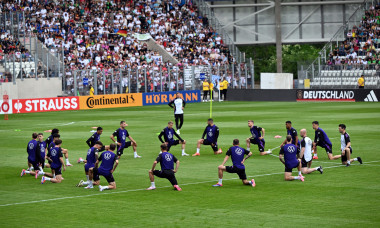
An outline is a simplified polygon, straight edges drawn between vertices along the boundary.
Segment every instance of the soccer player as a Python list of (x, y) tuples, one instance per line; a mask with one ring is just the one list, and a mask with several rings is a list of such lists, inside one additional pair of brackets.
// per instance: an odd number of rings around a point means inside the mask
[[(45, 168), (45, 162), (47, 149), (47, 145), (45, 141), (43, 140), (44, 138), (43, 133), (38, 133), (38, 142), (37, 147), (40, 152), (40, 167), (40, 171), (44, 171), (41, 169)], [(49, 168), (48, 166), (47, 168)]]
[(98, 159), (98, 154), (103, 147), (103, 143), (101, 141), (97, 141), (87, 152), (87, 156), (85, 161), (84, 159), (85, 167), (84, 165), (85, 172), (86, 178), (87, 176), (87, 180), (85, 183), (82, 179), (78, 184), (77, 187), (81, 187), (84, 185), (88, 185), (90, 181), (89, 176), (89, 169), (95, 167), (95, 164)]
[(176, 97), (174, 100), (170, 101), (168, 105), (172, 108), (174, 108), (175, 123), (176, 123), (177, 134), (180, 134), (180, 130), (182, 127), (184, 120), (184, 110), (186, 103), (181, 97), (181, 93), (179, 92), (176, 93)]
[(53, 128), (55, 129), (52, 129), (51, 135), (45, 140), (46, 144), (47, 145), (49, 146), (54, 140), (54, 136), (55, 134), (59, 134), (59, 129)]
[[(154, 180), (154, 176), (155, 176), (168, 179), (174, 188), (174, 190), (180, 191), (182, 190), (178, 185), (175, 175), (175, 173), (177, 173), (179, 166), (180, 163), (178, 159), (172, 154), (168, 152), (168, 148), (166, 144), (161, 144), (161, 149), (162, 153), (160, 153), (154, 162), (151, 170), (149, 170), (149, 177), (151, 182), (151, 186), (145, 190), (154, 190), (156, 189)], [(155, 170), (157, 163), (160, 163), (161, 167), (161, 170)], [(176, 165), (175, 170), (174, 167), (174, 162)]]
[[(208, 124), (205, 129), (201, 139), (197, 141), (197, 149), (196, 153), (191, 156), (200, 156), (200, 148), (201, 144), (206, 145), (210, 145), (212, 148), (214, 152), (214, 154), (221, 154), (222, 152), (220, 148), (218, 152), (218, 147), (217, 142), (219, 135), (219, 128), (213, 123), (213, 119), (209, 118), (207, 122)], [(203, 138), (206, 136), (206, 139)]]
[(322, 175), (323, 174), (323, 170), (322, 166), (320, 166), (316, 168), (309, 168), (311, 167), (312, 159), (312, 141), (308, 136), (307, 138), (307, 133), (306, 129), (301, 129), (300, 132), (301, 137), (303, 138), (301, 142), (301, 148), (300, 155), (302, 166), (301, 168), (302, 174), (307, 174), (311, 173), (315, 171), (319, 171)]
[[(60, 135), (57, 133), (55, 134), (54, 134), (48, 137), (52, 137), (52, 139), (51, 143), (50, 143), (46, 145), (50, 145), (48, 146), (48, 150), (49, 150), (54, 147), (56, 146), (56, 142), (55, 141), (60, 139)], [(72, 166), (72, 165), (69, 161), (68, 154), (68, 150), (63, 148), (61, 148), (62, 153), (65, 157), (66, 162), (66, 166)], [(44, 141), (46, 142), (49, 140)]]
[[(135, 140), (131, 137), (126, 129), (125, 129), (127, 125), (125, 121), (121, 121), (120, 124), (120, 128), (117, 129), (110, 137), (113, 142), (117, 145), (117, 155), (119, 159), (123, 153), (124, 149), (129, 147), (132, 146), (134, 151), (134, 158), (140, 158), (142, 157), (138, 155), (136, 150), (137, 144)], [(127, 142), (126, 142), (126, 137), (127, 137), (131, 140)], [(115, 135), (117, 137), (117, 141), (115, 138)]]
[(361, 157), (357, 157), (353, 159), (350, 159), (352, 152), (352, 150), (350, 138), (349, 134), (346, 131), (346, 125), (344, 124), (339, 124), (339, 131), (341, 134), (341, 155), (342, 164), (348, 166), (350, 166), (351, 162), (356, 161), (357, 161), (361, 164), (362, 164), (362, 160)]
[[(86, 142), (90, 149), (95, 146), (96, 142), (100, 141), (100, 137), (103, 131), (103, 128), (101, 127), (97, 127), (97, 130)], [(109, 148), (109, 146), (105, 146), (102, 144), (103, 146), (97, 150), (100, 150), (97, 152), (102, 152), (102, 151), (110, 149)], [(85, 162), (85, 161), (81, 156), (78, 160), (78, 163)]]
[(332, 149), (332, 144), (330, 140), (324, 130), (319, 127), (319, 122), (317, 121), (313, 121), (312, 124), (312, 126), (315, 131), (315, 136), (313, 145), (314, 155), (313, 159), (318, 159), (317, 152), (317, 146), (319, 146), (325, 149), (328, 156), (329, 160), (335, 160), (341, 158), (341, 155), (337, 155), (333, 156)]
[(56, 140), (55, 141), (55, 146), (50, 149), (47, 155), (47, 159), (51, 162), (51, 166), (52, 174), (55, 178), (47, 177), (43, 176), (41, 180), (41, 184), (43, 184), (47, 181), (49, 181), (53, 183), (61, 183), (63, 179), (62, 176), (62, 170), (61, 172), (62, 165), (65, 172), (66, 168), (65, 164), (63, 160), (63, 155), (61, 147), (62, 141), (63, 140), (58, 139)]
[[(233, 173), (237, 173), (237, 174), (242, 181), (244, 185), (251, 185), (253, 188), (256, 185), (254, 179), (251, 179), (251, 181), (248, 181), (246, 176), (244, 163), (252, 154), (253, 153), (239, 146), (239, 140), (234, 138), (233, 142), (233, 146), (229, 148), (224, 159), (223, 163), (219, 166), (218, 167), (218, 172), (219, 180), (217, 184), (213, 185), (213, 187), (219, 187), (223, 186), (222, 184), (223, 172)], [(225, 164), (228, 160), (231, 156), (231, 158), (233, 166), (225, 166)]]
[[(284, 176), (286, 181), (299, 180), (304, 181), (304, 178), (301, 173), (301, 163), (300, 159), (297, 159), (297, 149), (295, 145), (291, 143), (292, 139), (292, 138), (289, 134), (286, 138), (287, 142), (287, 144), (282, 147), (280, 151), (279, 158), (281, 162), (285, 165), (285, 174)], [(292, 176), (292, 171), (293, 167), (298, 169), (298, 176)]]
[[(172, 145), (173, 146), (180, 144), (182, 145), (182, 156), (188, 156), (187, 152), (186, 154), (185, 151), (185, 147), (186, 141), (184, 140), (174, 131), (173, 126), (173, 122), (171, 121), (169, 121), (167, 127), (163, 129), (158, 137), (161, 142), (166, 144), (168, 148), (167, 147), (167, 151), (169, 151)], [(179, 139), (178, 140), (174, 140), (174, 136), (175, 136)], [(164, 136), (164, 140), (163, 141), (162, 136)]]
[(203, 100), (201, 101), (206, 102), (208, 101), (208, 97), (209, 87), (210, 86), (207, 80), (205, 79), (202, 84), (203, 90)]
[(257, 126), (254, 126), (254, 121), (252, 120), (248, 120), (248, 126), (252, 135), (251, 137), (246, 139), (247, 149), (249, 152), (250, 150), (250, 144), (257, 144), (260, 152), (260, 155), (265, 155), (273, 153), (270, 151), (264, 151), (265, 149), (265, 142), (264, 138), (265, 134), (265, 129)]
[[(111, 143), (108, 151), (102, 153), (98, 159), (95, 164), (95, 167), (89, 169), (89, 179), (88, 186), (84, 188), (89, 189), (93, 188), (93, 185), (99, 185), (99, 190), (102, 191), (109, 189), (116, 189), (116, 183), (114, 179), (113, 174), (119, 162), (118, 159), (114, 153), (114, 152), (116, 148), (116, 144)], [(99, 177), (100, 175), (104, 177), (107, 181), (108, 182), (108, 186), (101, 186), (100, 183), (100, 179)], [(101, 162), (99, 169), (98, 167), (100, 162)]]
[(32, 136), (32, 140), (29, 141), (27, 146), (28, 160), (28, 165), (29, 167), (29, 163), (34, 169), (34, 171), (28, 170), (23, 169), (20, 176), (22, 177), (23, 176), (26, 174), (34, 175), (36, 179), (37, 179), (39, 171), (39, 167), (38, 165), (41, 159), (40, 156), (40, 152), (37, 147), (38, 142), (37, 141), (38, 134), (37, 133), (33, 133)]
[[(300, 142), (298, 138), (297, 130), (292, 127), (292, 122), (290, 121), (286, 121), (286, 123), (287, 135), (291, 135), (292, 139), (292, 144), (296, 145), (297, 147), (297, 152), (299, 155), (300, 151)], [(282, 143), (280, 147), (281, 147), (286, 144), (286, 138), (283, 143)]]

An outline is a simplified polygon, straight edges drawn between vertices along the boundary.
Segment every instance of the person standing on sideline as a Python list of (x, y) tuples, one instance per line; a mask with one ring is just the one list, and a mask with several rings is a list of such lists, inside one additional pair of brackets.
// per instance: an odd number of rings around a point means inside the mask
[(209, 85), (210, 100), (212, 100), (213, 102), (214, 98), (214, 85), (211, 81), (209, 84)]
[(92, 85), (90, 85), (89, 95), (92, 96), (94, 95), (94, 89)]
[(223, 92), (224, 88), (223, 85), (223, 81), (221, 77), (218, 83), (219, 85), (219, 92), (220, 90), (219, 97), (219, 101), (222, 101), (223, 99)]
[(207, 80), (205, 79), (202, 84), (203, 90), (203, 97), (202, 101), (205, 102), (209, 101), (208, 100), (209, 84)]
[(177, 134), (180, 134), (180, 130), (182, 127), (184, 120), (184, 111), (183, 111), (186, 105), (186, 103), (182, 97), (180, 92), (178, 92), (176, 93), (176, 97), (174, 100), (170, 101), (168, 105), (172, 108), (174, 109), (174, 114), (176, 126), (177, 132)]
[(362, 76), (358, 79), (357, 84), (358, 82), (358, 88), (360, 89), (364, 89), (365, 84), (364, 75), (360, 75)]
[(227, 99), (227, 91), (229, 83), (228, 82), (225, 77), (222, 83), (223, 88), (222, 92), (223, 90), (223, 100), (226, 101)]

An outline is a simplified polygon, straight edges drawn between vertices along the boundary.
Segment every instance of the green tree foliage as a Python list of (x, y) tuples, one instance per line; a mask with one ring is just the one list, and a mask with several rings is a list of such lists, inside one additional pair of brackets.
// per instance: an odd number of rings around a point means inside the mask
[[(297, 63), (311, 61), (318, 57), (318, 53), (324, 46), (320, 44), (297, 44), (295, 45), (283, 45), (282, 49), (283, 53), (283, 72), (290, 73), (294, 74), (294, 78), (298, 78), (297, 71)], [(261, 72), (276, 72), (276, 49), (275, 45), (265, 45), (263, 46), (252, 46), (240, 47), (240, 50), (246, 53), (246, 58), (250, 58), (254, 61), (255, 75), (255, 81), (259, 80)]]

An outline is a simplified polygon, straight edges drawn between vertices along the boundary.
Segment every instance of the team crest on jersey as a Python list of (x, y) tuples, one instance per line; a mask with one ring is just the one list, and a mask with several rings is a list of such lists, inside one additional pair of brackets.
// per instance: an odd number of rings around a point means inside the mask
[(51, 150), (51, 155), (54, 156), (58, 155), (57, 154), (57, 151), (54, 149)]
[(237, 148), (235, 151), (236, 154), (238, 155), (242, 155), (243, 151), (241, 148)]
[(173, 137), (172, 133), (169, 131), (168, 136), (169, 139), (172, 139)]
[(45, 152), (45, 149), (42, 145), (41, 147), (41, 151), (42, 153)]
[(167, 161), (171, 161), (172, 159), (172, 158), (170, 154), (166, 154), (165, 157), (166, 162)]
[(289, 146), (288, 148), (288, 152), (293, 153), (295, 152), (295, 147), (293, 146)]
[(210, 133), (209, 131), (208, 135), (210, 137), (214, 136), (213, 135), (212, 131), (210, 129)]
[(124, 132), (123, 133), (122, 138), (125, 142), (126, 137)]
[(29, 144), (29, 149), (33, 150), (32, 149), (34, 148), (34, 144), (32, 143)]
[(111, 154), (109, 153), (105, 153), (104, 157), (107, 161), (108, 160), (111, 158)]

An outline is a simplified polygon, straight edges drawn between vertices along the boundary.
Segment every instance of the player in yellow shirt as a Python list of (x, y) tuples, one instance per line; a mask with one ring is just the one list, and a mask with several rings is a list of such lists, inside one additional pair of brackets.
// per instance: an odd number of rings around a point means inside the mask
[(203, 85), (203, 102), (208, 101), (207, 99), (208, 99), (209, 86), (209, 82), (205, 79), (203, 82), (202, 87)]
[(358, 85), (359, 89), (364, 89), (365, 82), (364, 84), (365, 81), (364, 80), (364, 75), (360, 75), (362, 76), (358, 79)]
[(221, 77), (218, 83), (219, 83), (219, 90), (220, 92), (219, 97), (219, 101), (222, 101), (223, 91), (224, 90), (223, 81)]
[(90, 96), (93, 96), (94, 94), (94, 89), (92, 85), (90, 85), (90, 93), (89, 91)]
[(213, 88), (214, 90), (214, 85), (211, 81), (209, 85), (210, 97), (210, 101), (212, 98), (212, 102), (214, 99), (214, 93)]
[(223, 93), (223, 100), (226, 100), (227, 96), (227, 94), (228, 84), (229, 84), (227, 80), (226, 81), (225, 77), (221, 85), (223, 88), (223, 90), (221, 90)]

